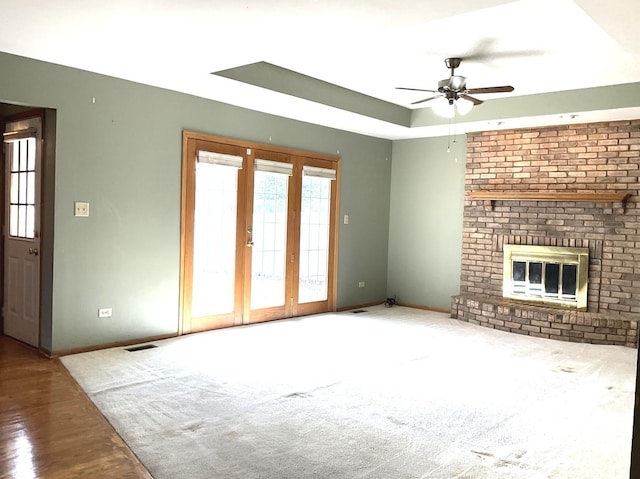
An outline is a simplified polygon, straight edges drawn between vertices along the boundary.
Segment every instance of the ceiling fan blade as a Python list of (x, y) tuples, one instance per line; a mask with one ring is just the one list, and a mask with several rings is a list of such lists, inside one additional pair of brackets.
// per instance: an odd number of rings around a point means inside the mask
[(472, 102), (474, 105), (478, 105), (483, 103), (483, 101), (473, 97), (469, 96), (465, 94), (459, 94), (459, 97), (467, 100)]
[(438, 91), (437, 90), (421, 89), (414, 88), (400, 87), (396, 87), (396, 89), (414, 91), (427, 92), (438, 93)]
[(465, 90), (465, 93), (474, 94), (491, 93), (495, 93), (510, 92), (514, 91), (514, 87), (510, 86), (498, 86), (496, 87), (474, 88)]
[(437, 98), (441, 97), (443, 95), (437, 95), (425, 99), (410, 103), (413, 105), (423, 103), (434, 99)]
[(484, 37), (477, 41), (473, 47), (465, 54), (460, 55), (464, 62), (479, 62), (490, 63), (494, 60), (516, 58), (523, 58), (542, 55), (548, 52), (540, 50), (498, 50), (498, 39), (495, 37)]

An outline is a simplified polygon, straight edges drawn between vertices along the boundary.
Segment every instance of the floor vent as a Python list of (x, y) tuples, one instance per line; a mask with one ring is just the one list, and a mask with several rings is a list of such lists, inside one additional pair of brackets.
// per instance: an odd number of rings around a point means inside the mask
[(153, 344), (146, 344), (148, 345), (134, 346), (136, 347), (125, 348), (126, 351), (132, 352), (150, 349), (156, 348), (157, 346)]
[(368, 311), (361, 309), (357, 309), (359, 310), (354, 310), (351, 312), (355, 314), (360, 313), (364, 313)]

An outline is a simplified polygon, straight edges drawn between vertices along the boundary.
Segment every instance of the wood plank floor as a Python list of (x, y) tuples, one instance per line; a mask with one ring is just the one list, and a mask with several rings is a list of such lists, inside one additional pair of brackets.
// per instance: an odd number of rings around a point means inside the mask
[(0, 336), (0, 478), (17, 478), (21, 479), (42, 478), (151, 478), (151, 476), (68, 373), (59, 361), (46, 359), (36, 351), (4, 336)]

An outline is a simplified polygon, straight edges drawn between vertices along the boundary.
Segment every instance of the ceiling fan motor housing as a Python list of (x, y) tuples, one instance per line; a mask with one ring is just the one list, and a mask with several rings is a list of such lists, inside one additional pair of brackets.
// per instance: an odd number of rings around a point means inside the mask
[(447, 91), (451, 91), (460, 92), (466, 90), (466, 77), (457, 75), (453, 75), (447, 79), (441, 80), (438, 84), (438, 91), (443, 93)]
[(447, 79), (441, 80), (438, 84), (438, 91), (444, 94), (450, 105), (451, 104), (458, 99), (458, 94), (466, 90), (466, 77), (454, 74), (455, 68), (459, 67), (461, 60), (460, 58), (449, 58), (445, 59), (445, 66), (451, 69), (451, 76)]

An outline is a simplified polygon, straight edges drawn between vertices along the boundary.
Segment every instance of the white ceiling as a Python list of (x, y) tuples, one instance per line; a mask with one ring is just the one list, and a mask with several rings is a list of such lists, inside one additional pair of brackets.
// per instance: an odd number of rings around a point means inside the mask
[[(394, 89), (398, 86), (435, 89), (438, 81), (450, 75), (443, 62), (445, 57), (460, 56), (464, 60), (456, 73), (466, 76), (468, 88), (513, 84), (515, 91), (503, 97), (640, 82), (640, 5), (637, 0), (529, 0), (511, 1), (489, 0), (180, 0), (83, 0), (44, 0), (16, 1), (0, 0), (3, 12), (0, 21), (0, 51), (38, 59), (162, 87), (278, 115), (385, 138), (410, 138), (438, 134), (438, 127), (409, 128), (217, 76), (210, 73), (263, 61), (411, 109), (410, 103), (430, 95)], [(633, 109), (623, 112), (603, 112), (592, 119), (617, 119), (622, 115), (640, 117), (640, 112)], [(482, 95), (484, 101), (497, 95)]]

